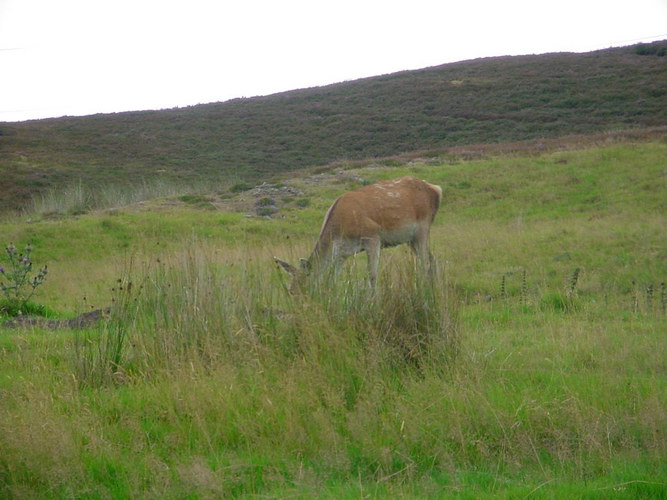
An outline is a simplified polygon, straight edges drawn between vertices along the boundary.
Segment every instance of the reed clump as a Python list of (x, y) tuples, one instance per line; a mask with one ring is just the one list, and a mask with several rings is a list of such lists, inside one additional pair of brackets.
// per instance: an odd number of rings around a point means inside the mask
[(137, 274), (133, 269), (116, 282), (111, 318), (98, 327), (94, 351), (83, 346), (91, 345), (90, 338), (77, 344), (77, 361), (80, 380), (89, 386), (112, 381), (117, 373), (152, 378), (163, 371), (172, 372), (185, 365), (205, 368), (221, 363), (239, 366), (257, 359), (279, 363), (302, 357), (317, 345), (344, 345), (351, 355), (363, 358), (381, 356), (388, 365), (420, 367), (427, 363), (445, 365), (454, 359), (458, 350), (459, 334), (452, 292), (441, 276), (427, 277), (418, 272), (411, 264), (386, 266), (381, 275), (382, 285), (375, 289), (369, 288), (363, 279), (352, 275), (317, 283), (304, 293), (292, 297), (279, 283), (280, 275), (251, 259), (240, 268), (229, 262), (214, 261), (204, 248), (192, 248), (180, 256), (151, 263)]

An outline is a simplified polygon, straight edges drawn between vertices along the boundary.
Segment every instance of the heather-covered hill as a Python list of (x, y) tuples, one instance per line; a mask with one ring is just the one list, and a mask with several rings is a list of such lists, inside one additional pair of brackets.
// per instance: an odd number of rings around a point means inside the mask
[(564, 53), (480, 59), (272, 95), (170, 110), (123, 113), (0, 124), (0, 175), (3, 185), (0, 212), (23, 207), (36, 192), (80, 182), (88, 186), (160, 181), (185, 183), (250, 182), (278, 173), (339, 161), (389, 156), (422, 150), (440, 150), (459, 145), (484, 144), (667, 125), (667, 61), (664, 42), (611, 49), (582, 54)]

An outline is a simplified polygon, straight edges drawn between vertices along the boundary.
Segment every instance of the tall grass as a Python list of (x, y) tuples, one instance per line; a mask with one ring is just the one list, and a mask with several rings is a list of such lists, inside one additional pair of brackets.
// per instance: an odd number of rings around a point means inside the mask
[[(566, 497), (586, 485), (603, 497), (608, 487), (628, 498), (654, 496), (665, 484), (659, 477), (659, 458), (665, 451), (664, 379), (659, 316), (625, 319), (620, 295), (604, 305), (588, 294), (577, 297), (578, 307), (563, 310), (523, 296), (523, 292), (467, 307), (462, 318), (458, 310), (465, 299), (450, 286), (441, 270), (431, 282), (417, 273), (403, 252), (384, 257), (377, 290), (366, 287), (362, 262), (352, 263), (335, 282), (325, 282), (295, 296), (288, 293), (280, 270), (271, 268), (270, 257), (249, 250), (243, 263), (223, 258), (207, 245), (194, 245), (186, 251), (129, 273), (120, 285), (115, 317), (76, 349), (75, 361), (78, 390), (94, 388), (87, 404), (99, 405), (98, 413), (124, 414), (139, 427), (123, 438), (115, 426), (105, 430), (116, 440), (140, 440), (139, 448), (159, 462), (174, 463), (178, 474), (169, 481), (174, 492), (192, 489), (217, 495), (308, 494), (321, 489), (345, 496), (342, 486), (363, 477), (359, 489), (370, 488), (378, 495), (479, 492), (528, 496), (536, 487)], [(102, 359), (106, 376), (87, 371), (91, 359)], [(564, 294), (573, 294), (571, 275), (562, 278)], [(642, 467), (628, 458), (641, 457)]]
[[(455, 310), (442, 277), (431, 279), (419, 275), (413, 266), (397, 263), (385, 267), (382, 278), (386, 285), (376, 290), (367, 287), (363, 279), (348, 272), (346, 279), (317, 284), (303, 294), (292, 297), (280, 283), (282, 276), (272, 268), (252, 257), (241, 264), (219, 259), (213, 249), (196, 243), (187, 252), (151, 263), (135, 275), (132, 269), (117, 283), (111, 317), (95, 335), (96, 341), (84, 337), (77, 345), (78, 380), (84, 385), (95, 386), (112, 382), (115, 374), (153, 378), (167, 372), (178, 371), (181, 365), (207, 367), (221, 363), (244, 364), (257, 356), (275, 358), (272, 362), (279, 363), (302, 355), (318, 342), (326, 343), (342, 335), (362, 358), (371, 351), (382, 352), (389, 364), (420, 366), (423, 362), (446, 364), (455, 357), (458, 342)], [(322, 321), (318, 332), (314, 332), (307, 325), (314, 321)]]
[(65, 215), (79, 215), (95, 210), (129, 206), (143, 201), (172, 196), (210, 192), (211, 188), (211, 182), (190, 183), (182, 181), (153, 179), (149, 180), (143, 179), (138, 182), (124, 183), (108, 183), (96, 185), (89, 185), (80, 180), (66, 187), (51, 188), (32, 197), (32, 203), (26, 208), (25, 212), (30, 215), (34, 214), (42, 216)]

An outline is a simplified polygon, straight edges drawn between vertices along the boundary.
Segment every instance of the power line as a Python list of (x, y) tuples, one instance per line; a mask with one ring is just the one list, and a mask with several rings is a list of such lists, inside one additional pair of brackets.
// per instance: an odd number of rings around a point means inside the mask
[(653, 36), (646, 36), (638, 38), (623, 40), (614, 43), (624, 44), (627, 43), (647, 41), (659, 41), (663, 39), (667, 38), (667, 33), (662, 34)]

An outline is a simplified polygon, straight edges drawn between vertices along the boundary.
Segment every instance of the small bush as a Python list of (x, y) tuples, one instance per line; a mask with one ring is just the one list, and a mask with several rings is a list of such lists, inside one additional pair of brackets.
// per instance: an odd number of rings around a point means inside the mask
[(245, 182), (241, 182), (234, 185), (230, 188), (230, 192), (234, 193), (238, 193), (250, 190), (253, 186), (250, 184)]
[(192, 204), (194, 204), (211, 201), (208, 197), (200, 195), (190, 194), (185, 194), (187, 195), (182, 195), (178, 197), (179, 200), (185, 203)]
[(30, 298), (35, 294), (37, 287), (43, 283), (47, 274), (47, 266), (43, 267), (36, 275), (30, 278), (33, 264), (31, 258), (32, 247), (29, 243), (25, 248), (25, 253), (19, 253), (14, 244), (10, 243), (6, 248), (7, 257), (9, 263), (7, 267), (0, 266), (0, 291), (5, 295), (0, 307), (0, 313), (10, 316), (15, 316), (32, 312), (36, 312), (36, 308), (32, 306), (28, 307)]
[(272, 198), (268, 197), (263, 197), (256, 202), (256, 206), (259, 207), (265, 207), (275, 205), (275, 201)]
[(649, 55), (654, 55), (660, 57), (664, 57), (667, 52), (667, 47), (661, 46), (657, 43), (652, 44), (640, 44), (636, 46), (635, 50), (635, 54), (644, 56)]

